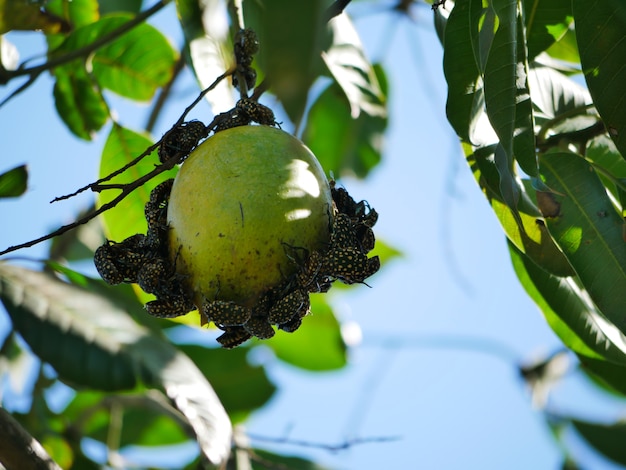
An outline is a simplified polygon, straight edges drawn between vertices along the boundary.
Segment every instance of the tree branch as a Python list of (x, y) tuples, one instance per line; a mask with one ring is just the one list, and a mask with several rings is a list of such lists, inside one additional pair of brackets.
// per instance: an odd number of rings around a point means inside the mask
[(38, 441), (33, 438), (11, 415), (0, 407), (0, 460), (7, 470), (61, 470), (57, 463), (50, 457)]
[(384, 443), (397, 441), (401, 439), (399, 436), (385, 436), (379, 437), (357, 438), (347, 440), (337, 444), (318, 443), (309, 441), (299, 440), (294, 440), (287, 438), (276, 438), (247, 433), (248, 437), (252, 440), (282, 444), (294, 445), (302, 447), (315, 448), (325, 450), (331, 452), (337, 452), (348, 449), (356, 445), (372, 443)]
[(137, 25), (143, 22), (152, 15), (164, 7), (171, 0), (159, 0), (155, 5), (140, 13), (130, 20), (107, 34), (99, 38), (92, 43), (36, 66), (23, 68), (19, 67), (15, 70), (9, 71), (5, 69), (0, 69), (0, 84), (6, 84), (12, 79), (21, 76), (30, 75), (30, 79), (15, 92), (12, 93), (0, 103), (0, 107), (7, 103), (8, 101), (33, 83), (39, 76), (42, 72), (67, 63), (78, 58), (85, 57), (99, 48), (116, 39), (127, 32), (131, 30)]

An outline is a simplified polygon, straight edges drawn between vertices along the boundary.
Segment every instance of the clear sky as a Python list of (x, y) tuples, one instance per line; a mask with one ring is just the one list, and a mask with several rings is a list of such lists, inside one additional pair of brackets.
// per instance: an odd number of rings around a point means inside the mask
[[(533, 409), (530, 396), (515, 367), (518, 363), (531, 361), (558, 349), (560, 344), (518, 282), (511, 267), (502, 230), (464, 162), (458, 142), (445, 119), (445, 82), (442, 72), (442, 50), (432, 28), (431, 13), (425, 8), (415, 9), (415, 22), (386, 13), (364, 14), (381, 9), (360, 6), (356, 23), (372, 59), (384, 63), (390, 80), (390, 123), (383, 162), (364, 183), (346, 178), (342, 182), (356, 199), (367, 199), (380, 214), (376, 236), (402, 251), (405, 256), (390, 263), (365, 286), (334, 294), (331, 300), (341, 321), (360, 325), (363, 341), (350, 350), (350, 366), (339, 372), (310, 374), (279, 362), (260, 349), (251, 360), (263, 362), (279, 389), (269, 405), (254, 414), (246, 428), (256, 435), (335, 445), (351, 439), (398, 438), (392, 442), (359, 444), (339, 454), (297, 446), (272, 445), (277, 451), (312, 457), (329, 467), (347, 469), (394, 468), (446, 469), (559, 469), (561, 456), (540, 412)], [(76, 211), (89, 204), (90, 195), (51, 205), (47, 201), (95, 180), (106, 129), (90, 144), (74, 139), (62, 124), (53, 107), (51, 80), (46, 76), (0, 110), (2, 151), (0, 173), (26, 161), (30, 168), (29, 192), (19, 199), (0, 201), (0, 248), (40, 236), (61, 223), (73, 221)], [(551, 410), (592, 419), (616, 420), (625, 403), (605, 397), (574, 373), (555, 390), (548, 403)], [(176, 86), (175, 98), (159, 123), (157, 135), (164, 132), (199, 91), (188, 73)], [(138, 129), (144, 125), (148, 110), (115, 98), (114, 104), (123, 123)], [(10, 34), (25, 59), (42, 50), (42, 39), (35, 33)], [(171, 4), (154, 21), (177, 45), (182, 41)], [(592, 468), (613, 468), (580, 444), (573, 449)], [(45, 245), (17, 252), (17, 256), (44, 257)], [(211, 119), (207, 106), (198, 108), (195, 115), (206, 122)], [(6, 328), (7, 316), (0, 310), (0, 328)], [(252, 441), (253, 445), (269, 447), (267, 442)]]

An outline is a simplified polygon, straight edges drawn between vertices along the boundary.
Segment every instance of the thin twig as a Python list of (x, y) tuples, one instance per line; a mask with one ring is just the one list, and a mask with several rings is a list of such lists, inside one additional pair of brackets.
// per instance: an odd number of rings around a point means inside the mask
[(322, 449), (331, 452), (337, 452), (346, 450), (356, 445), (359, 445), (373, 443), (385, 443), (398, 441), (402, 438), (398, 436), (391, 436), (371, 437), (350, 439), (340, 443), (336, 444), (319, 443), (302, 440), (297, 440), (285, 438), (270, 437), (247, 433), (248, 437), (253, 440), (278, 444), (294, 445), (302, 447)]

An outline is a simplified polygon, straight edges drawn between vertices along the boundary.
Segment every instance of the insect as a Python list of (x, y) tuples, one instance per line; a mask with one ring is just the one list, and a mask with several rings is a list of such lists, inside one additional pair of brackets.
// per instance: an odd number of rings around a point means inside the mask
[(158, 149), (159, 162), (164, 163), (175, 157), (177, 163), (181, 163), (198, 144), (201, 139), (205, 138), (208, 134), (208, 129), (201, 121), (194, 120), (181, 123), (166, 133)]
[(149, 257), (144, 247), (145, 236), (141, 233), (130, 237), (121, 242), (107, 241), (97, 249), (94, 255), (94, 263), (97, 270), (101, 277), (109, 284), (114, 285), (126, 282), (135, 282), (139, 269)]
[(236, 347), (240, 345), (252, 337), (252, 335), (241, 326), (236, 326), (232, 327), (228, 327), (224, 328), (224, 333), (217, 338), (217, 340), (221, 346), (227, 349), (231, 349)]
[(216, 300), (212, 301), (205, 300), (201, 307), (201, 313), (206, 317), (208, 321), (213, 321), (216, 325), (221, 327), (238, 326), (244, 325), (251, 317), (252, 311), (248, 308), (231, 301)]
[(253, 121), (263, 125), (272, 126), (276, 125), (275, 117), (273, 111), (268, 107), (261, 104), (256, 101), (249, 98), (241, 98), (236, 104), (236, 109), (245, 114)]

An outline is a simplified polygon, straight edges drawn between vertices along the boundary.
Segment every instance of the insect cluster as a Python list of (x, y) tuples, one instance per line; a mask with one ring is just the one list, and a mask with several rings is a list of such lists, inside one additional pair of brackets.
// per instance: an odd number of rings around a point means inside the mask
[[(378, 256), (368, 257), (368, 253), (374, 248), (375, 240), (373, 229), (379, 214), (364, 201), (355, 202), (345, 189), (337, 187), (333, 181), (331, 185), (333, 212), (328, 246), (323, 250), (308, 252), (297, 247), (285, 246), (299, 269), (281, 284), (266, 291), (252, 309), (232, 301), (217, 299), (205, 299), (198, 307), (207, 322), (211, 321), (224, 332), (217, 340), (225, 348), (236, 347), (253, 336), (262, 339), (271, 338), (275, 333), (273, 325), (286, 332), (294, 332), (301, 326), (302, 320), (310, 311), (309, 293), (327, 292), (336, 280), (347, 284), (362, 283), (380, 268)], [(167, 207), (173, 179), (160, 183), (153, 191), (145, 207), (145, 215), (148, 226), (147, 234), (136, 234), (120, 242), (108, 241), (96, 250), (94, 261), (99, 274), (108, 284), (137, 283), (145, 292), (155, 294), (156, 298), (145, 305), (148, 314), (163, 318), (177, 317), (195, 309), (193, 294), (186, 289), (184, 277), (176, 272), (176, 253), (169, 253), (167, 217)]]
[[(99, 274), (108, 284), (135, 283), (157, 298), (144, 305), (149, 314), (164, 319), (183, 315), (197, 308), (207, 322), (212, 322), (224, 332), (217, 340), (224, 348), (233, 348), (252, 337), (267, 339), (275, 334), (274, 326), (287, 332), (296, 331), (310, 310), (309, 293), (327, 292), (336, 280), (347, 284), (362, 283), (379, 269), (380, 263), (378, 256), (369, 257), (368, 253), (374, 248), (375, 238), (372, 229), (379, 215), (365, 201), (355, 202), (346, 190), (331, 182), (332, 210), (329, 214), (329, 234), (327, 246), (317, 252), (285, 245), (286, 254), (298, 268), (278, 286), (268, 288), (252, 308), (219, 298), (198, 300), (187, 286), (185, 276), (177, 272), (176, 265), (177, 253), (170, 252), (169, 229), (167, 221), (167, 209), (174, 180), (170, 179), (158, 185), (151, 193), (145, 208), (148, 229), (146, 234), (136, 234), (120, 242), (107, 241), (95, 251), (94, 261)], [(196, 146), (212, 131), (216, 133), (233, 127), (249, 125), (253, 122), (268, 126), (278, 126), (272, 110), (247, 97), (247, 91), (256, 85), (256, 73), (252, 67), (252, 57), (260, 48), (255, 34), (251, 29), (240, 30), (235, 40), (234, 49), (237, 67), (233, 77), (233, 84), (243, 96), (230, 111), (217, 115), (209, 126), (195, 120), (178, 124), (165, 134), (158, 149), (159, 161), (165, 166), (182, 163)]]

